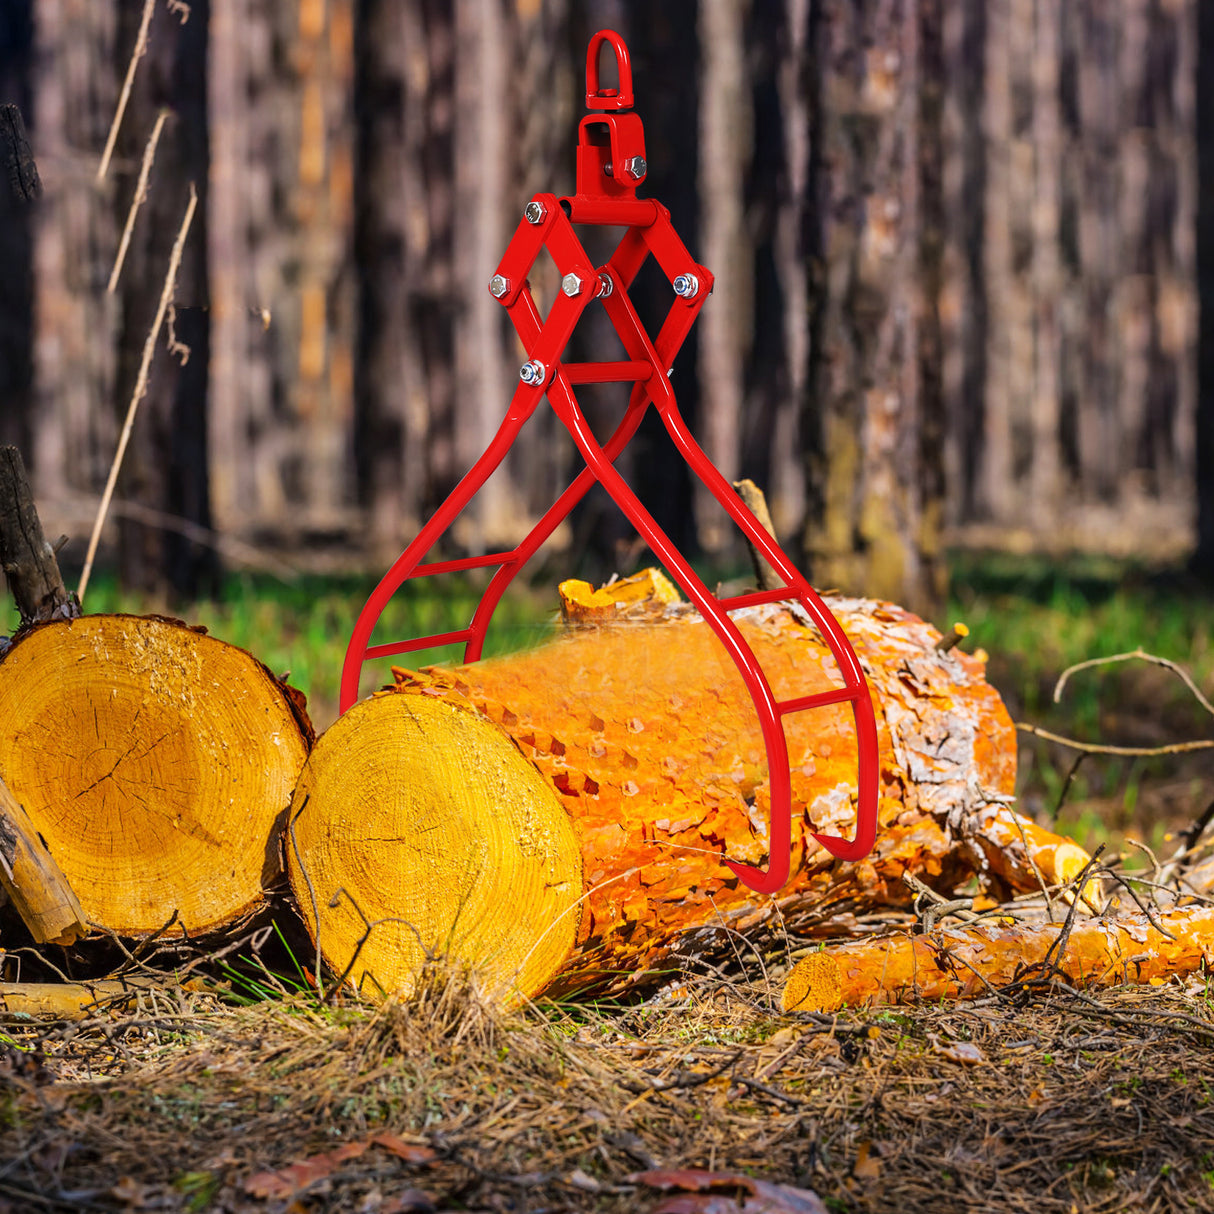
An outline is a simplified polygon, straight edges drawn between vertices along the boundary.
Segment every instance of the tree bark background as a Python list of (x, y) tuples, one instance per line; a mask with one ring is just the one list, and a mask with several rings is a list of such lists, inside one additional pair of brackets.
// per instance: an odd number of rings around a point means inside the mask
[[(0, 182), (0, 266), (5, 267), (0, 279), (0, 403), (0, 445), (15, 444), (30, 450), (33, 377), (32, 343), (33, 335), (33, 297), (32, 258), (35, 211), (29, 201), (17, 197), (7, 181)], [(32, 117), (32, 66), (33, 24), (30, 0), (17, 0), (0, 7), (0, 104), (16, 105), (28, 127)]]
[(810, 366), (804, 420), (811, 437), (809, 482), (816, 488), (805, 536), (810, 572), (818, 583), (895, 599), (930, 615), (941, 604), (945, 574), (940, 543), (943, 503), (941, 358), (939, 320), (940, 261), (943, 219), (940, 168), (942, 79), (941, 9), (937, 4), (889, 1), (860, 8), (832, 1), (810, 6), (811, 76), (819, 83), (811, 107), (810, 193), (805, 209), (805, 236), (811, 272)]
[[(160, 5), (153, 12), (146, 53), (134, 80), (130, 101), (115, 147), (111, 191), (116, 229), (121, 230), (135, 194), (144, 149), (161, 109), (170, 112), (157, 147), (147, 193), (116, 289), (120, 312), (113, 410), (118, 426), (127, 412), (171, 251), (193, 185), (199, 196), (197, 226), (192, 225), (178, 275), (170, 332), (178, 348), (161, 339), (151, 367), (147, 391), (118, 482), (117, 497), (204, 527), (211, 525), (205, 444), (210, 334), (206, 256), (208, 149), (206, 68), (209, 0), (191, 4), (187, 20)], [(184, 600), (214, 591), (217, 563), (214, 551), (194, 545), (179, 533), (150, 525), (138, 518), (118, 517), (120, 573), (125, 584), (147, 592), (166, 586)], [(121, 6), (114, 50), (118, 74), (124, 71), (140, 26), (140, 6)]]
[[(782, 541), (804, 550), (817, 578), (930, 607), (942, 589), (942, 542), (1178, 554), (1212, 529), (1209, 405), (1198, 403), (1197, 291), (1205, 136), (1199, 126), (1204, 0), (1131, 0), (1114, 16), (1103, 0), (775, 0), (771, 3), (526, 0), (242, 0), (194, 4), (187, 25), (161, 0), (110, 184), (92, 183), (138, 13), (118, 0), (47, 0), (7, 6), (0, 34), (0, 83), (24, 107), (46, 191), (32, 228), (6, 227), (15, 267), (29, 239), (34, 291), (5, 276), (2, 434), (22, 444), (52, 528), (81, 533), (106, 473), (138, 328), (156, 290), (152, 269), (174, 200), (192, 175), (206, 196), (177, 295), (179, 335), (201, 354), (176, 369), (161, 349), (125, 492), (143, 506), (244, 539), (302, 549), (355, 544), (358, 559), (382, 564), (446, 495), (503, 415), (521, 349), (484, 287), (528, 197), (539, 188), (571, 189), (587, 36), (608, 25), (629, 39), (651, 168), (643, 191), (667, 203), (686, 245), (718, 275), (718, 287), (671, 377), (682, 409), (718, 464), (765, 487)], [(540, 514), (577, 468), (564, 430), (542, 411), (452, 538), (464, 550), (495, 548)], [(652, 418), (620, 464), (678, 544), (741, 563), (744, 549), (692, 483)], [(119, 302), (103, 294), (148, 123), (162, 99), (174, 104)], [(634, 537), (605, 500), (592, 496), (555, 542), (589, 554), (608, 572), (634, 555)], [(210, 573), (198, 550), (124, 523), (129, 576), (166, 551), (182, 587)], [(669, 284), (649, 265), (635, 286), (642, 315), (656, 323), (670, 300)], [(588, 317), (575, 357), (608, 349), (603, 322)], [(600, 429), (618, 414), (618, 393), (585, 394)], [(541, 297), (557, 289), (550, 266), (537, 266), (533, 284)]]

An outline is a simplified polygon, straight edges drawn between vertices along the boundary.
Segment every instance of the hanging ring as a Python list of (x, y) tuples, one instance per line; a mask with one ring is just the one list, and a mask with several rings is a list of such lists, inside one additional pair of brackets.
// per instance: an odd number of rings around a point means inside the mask
[[(634, 103), (632, 76), (629, 52), (622, 37), (614, 31), (605, 28), (594, 34), (588, 46), (586, 73), (586, 107), (593, 110), (622, 110), (632, 108)], [(615, 54), (619, 83), (618, 89), (600, 87), (599, 59), (600, 48), (604, 42), (609, 42)]]

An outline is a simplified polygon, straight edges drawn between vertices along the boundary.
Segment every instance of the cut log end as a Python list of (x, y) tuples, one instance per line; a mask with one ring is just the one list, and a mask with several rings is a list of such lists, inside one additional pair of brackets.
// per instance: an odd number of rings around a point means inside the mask
[(782, 997), (782, 1009), (785, 1013), (795, 1011), (809, 1011), (827, 1013), (837, 1010), (843, 1003), (843, 987), (839, 965), (835, 959), (823, 952), (816, 952), (807, 956), (800, 961), (789, 976)]
[(0, 662), (0, 769), (74, 891), (89, 921), (124, 935), (144, 935), (161, 930), (176, 915), (172, 931), (193, 933), (224, 925), (261, 902), (265, 883), (280, 871), (276, 827), (286, 808), (309, 746), (295, 709), (271, 672), (246, 653), (170, 620), (120, 615), (96, 615), (34, 628)]
[(318, 740), (295, 793), (286, 862), (293, 892), (329, 966), (367, 995), (407, 993), (428, 958), (448, 958), (474, 970), (486, 994), (509, 1003), (540, 991), (570, 951), (579, 926), (582, 867), (579, 844), (564, 808), (548, 784), (497, 726), (468, 710), (427, 695), (378, 695), (353, 707)]

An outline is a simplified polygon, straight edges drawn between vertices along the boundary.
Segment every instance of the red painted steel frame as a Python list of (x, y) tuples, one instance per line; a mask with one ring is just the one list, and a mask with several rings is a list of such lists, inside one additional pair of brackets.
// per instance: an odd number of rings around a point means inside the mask
[[(536, 194), (503, 257), (493, 281), (532, 364), (540, 364), (533, 383), (519, 382), (497, 436), (372, 592), (356, 623), (342, 672), (341, 711), (356, 702), (362, 665), (368, 660), (451, 643), (465, 643), (465, 661), (479, 660), (491, 616), (512, 579), (594, 484), (601, 483), (717, 635), (735, 663), (754, 701), (767, 751), (771, 808), (769, 869), (725, 861), (743, 883), (760, 893), (776, 893), (788, 879), (791, 847), (791, 780), (783, 716), (828, 705), (851, 703), (857, 738), (858, 796), (856, 838), (814, 834), (819, 843), (839, 859), (857, 861), (871, 850), (876, 834), (879, 760), (875, 720), (869, 689), (855, 653), (834, 616), (696, 443), (680, 416), (667, 373), (712, 287), (713, 275), (692, 260), (660, 203), (634, 197), (645, 172), (643, 134), (636, 115), (595, 113), (582, 120), (578, 152), (578, 193), (568, 198)], [(747, 537), (785, 581), (786, 587), (720, 599), (711, 593), (613, 466), (652, 402), (680, 454)], [(586, 466), (516, 548), (504, 552), (424, 564), (423, 558), (494, 472), (544, 395), (570, 433)], [(795, 599), (821, 631), (839, 667), (843, 685), (828, 692), (777, 701), (754, 654), (728, 613), (739, 608)], [(408, 578), (498, 565), (467, 629), (371, 646), (371, 634), (389, 599)], [(627, 51), (619, 35), (606, 29), (591, 39), (587, 65), (587, 108), (615, 111), (632, 104), (632, 80)], [(598, 297), (624, 344), (628, 361), (573, 364), (560, 361), (571, 334), (590, 301)], [(656, 339), (651, 340), (626, 293), (650, 253), (673, 284), (682, 277), (684, 294), (678, 294)], [(604, 445), (594, 437), (573, 391), (575, 383), (635, 382), (623, 419)], [(573, 294), (559, 292), (546, 320), (541, 318), (525, 277), (543, 248), (547, 248), (562, 276), (576, 275), (581, 287)], [(594, 267), (573, 230), (573, 224), (628, 227), (607, 264)], [(599, 88), (598, 55), (604, 41), (616, 51), (620, 89)]]

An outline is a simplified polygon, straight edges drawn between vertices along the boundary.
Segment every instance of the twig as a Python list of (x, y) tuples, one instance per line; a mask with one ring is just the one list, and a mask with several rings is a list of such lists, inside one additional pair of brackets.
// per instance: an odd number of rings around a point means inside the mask
[(1214, 740), (1194, 740), (1155, 747), (1131, 747), (1089, 743), (1058, 735), (1029, 723), (1017, 722), (1015, 727), (1021, 731), (1084, 753), (1131, 757), (1152, 757), (1210, 749), (1214, 749)]
[(1047, 909), (1051, 922), (1055, 920), (1055, 909), (1050, 890), (1037, 864), (1032, 850), (1028, 844), (1023, 824), (1019, 815), (1013, 813), (1012, 817), (1022, 842), (1027, 860), (1037, 880), (1046, 901)]
[(1183, 845), (1182, 852), (1187, 852), (1193, 849), (1204, 832), (1214, 818), (1214, 801), (1213, 799), (1202, 813), (1180, 836)]
[(197, 192), (191, 182), (189, 199), (183, 220), (173, 247), (155, 318), (145, 341), (138, 375), (92, 532), (77, 594), (78, 601), (83, 602), (102, 529), (131, 432), (138, 407), (147, 390), (150, 368), (157, 340), (174, 286), (185, 242), (197, 203)]
[[(915, 894), (914, 910), (920, 920), (924, 934), (930, 933), (938, 919), (952, 915), (966, 922), (975, 922), (981, 917), (972, 910), (973, 898), (949, 900), (929, 887), (913, 874), (905, 870), (901, 876), (902, 883)], [(922, 899), (932, 904), (931, 910), (921, 911), (919, 904)]]
[(703, 1085), (718, 1077), (737, 1062), (745, 1051), (738, 1050), (725, 1059), (718, 1067), (711, 1071), (703, 1073), (695, 1073), (678, 1070), (668, 1079), (642, 1082), (624, 1079), (617, 1080), (622, 1088), (634, 1093), (662, 1092), (694, 1088)]
[(968, 626), (961, 622), (954, 622), (948, 634), (942, 636), (935, 644), (934, 648), (941, 653), (947, 653), (956, 646), (969, 635)]
[(1081, 765), (1088, 756), (1088, 752), (1081, 751), (1077, 753), (1067, 773), (1051, 816), (1051, 822), (1056, 824), (1068, 793)]
[(145, 0), (139, 29), (113, 119), (109, 131), (95, 180), (100, 183), (105, 179), (116, 141), (117, 136), (129, 99), (138, 62), (146, 52), (148, 31), (156, 0)]
[[(1060, 967), (1073, 926), (1080, 900), (1078, 896), (1070, 905), (1062, 930), (1049, 948), (1041, 964), (1043, 976), (1047, 971), (1053, 970), (1057, 975), (1063, 973)], [(1071, 883), (1077, 891), (1082, 891), (1085, 886), (1088, 874), (1105, 848), (1103, 842), (1096, 849), (1082, 870)]]
[(127, 518), (146, 526), (176, 533), (193, 543), (210, 548), (228, 559), (265, 572), (287, 585), (298, 580), (299, 570), (285, 561), (244, 542), (217, 532), (193, 521), (149, 507), (137, 502), (118, 499), (111, 502), (110, 511), (117, 516)]
[[(1139, 908), (1152, 926), (1168, 939), (1177, 940), (1177, 936), (1173, 933), (1158, 920), (1151, 906), (1146, 905), (1129, 883), (1135, 879), (1104, 869), (1106, 873), (1118, 882)], [(1151, 900), (1155, 910), (1159, 909), (1152, 895)], [(1154, 882), (1142, 882), (1148, 885), (1155, 886)]]
[(740, 1076), (733, 1076), (730, 1082), (751, 1090), (756, 1091), (775, 1099), (786, 1103), (794, 1107), (804, 1107), (808, 1102), (804, 1100), (790, 1095), (760, 1081)]
[(1171, 660), (1151, 654), (1140, 648), (1134, 651), (1118, 654), (1107, 657), (1089, 659), (1073, 665), (1065, 670), (1059, 677), (1054, 688), (1053, 698), (1055, 703), (1060, 702), (1061, 694), (1071, 675), (1081, 670), (1107, 664), (1116, 663), (1132, 660), (1143, 660), (1169, 670), (1178, 676), (1207, 713), (1214, 716), (1214, 706), (1201, 691), (1185, 669)]
[(115, 292), (127, 252), (138, 212), (147, 195), (147, 185), (157, 146), (168, 112), (163, 108), (159, 113), (152, 131), (145, 147), (140, 171), (115, 260), (107, 286), (107, 294), (111, 295)]

